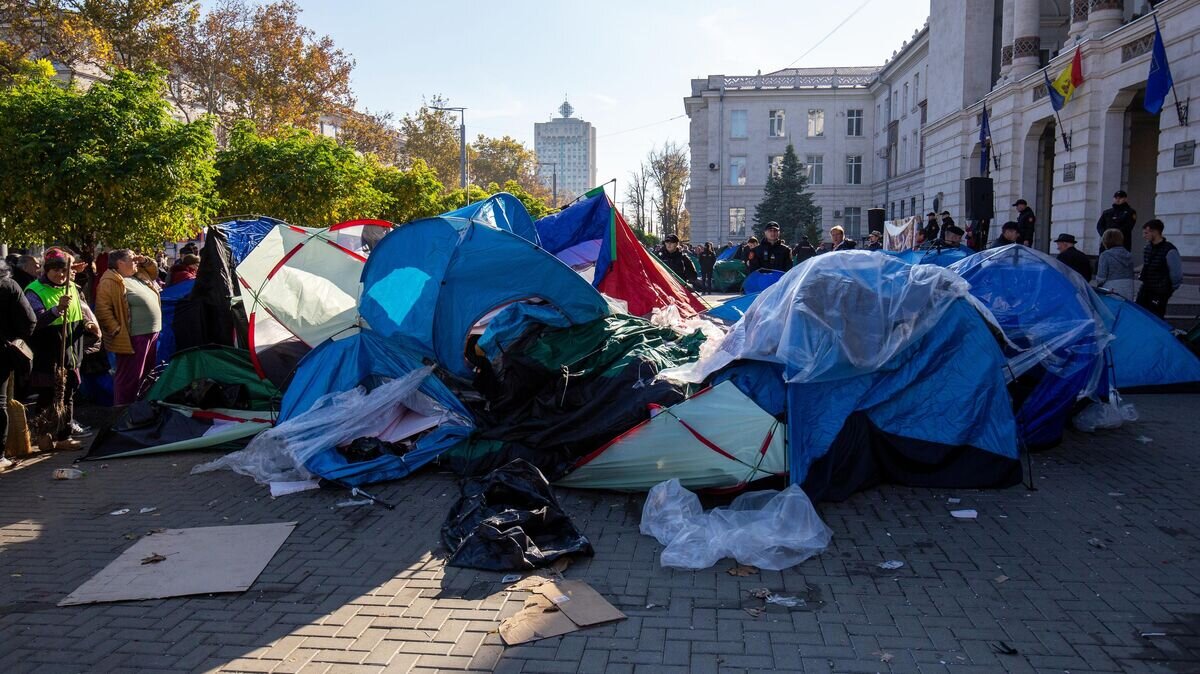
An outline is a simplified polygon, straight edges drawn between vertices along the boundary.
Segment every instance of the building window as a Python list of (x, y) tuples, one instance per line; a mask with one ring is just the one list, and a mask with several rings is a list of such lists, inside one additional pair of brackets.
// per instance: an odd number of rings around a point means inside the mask
[[(918, 153), (919, 144), (918, 137), (918, 132), (914, 130), (911, 135), (912, 135), (912, 139), (911, 146), (914, 153)], [(919, 154), (914, 157), (913, 163), (918, 167), (923, 166), (923, 162), (920, 161)]]
[(823, 184), (823, 155), (819, 154), (811, 154), (806, 156), (807, 173), (808, 183), (811, 185), (819, 185)]
[(746, 208), (742, 207), (731, 207), (729, 210), (729, 225), (728, 234), (731, 236), (739, 236), (745, 234)]
[(874, 125), (875, 133), (878, 134), (882, 117), (881, 104), (877, 104), (876, 108), (876, 114), (875, 121)]
[(784, 110), (769, 110), (769, 137), (783, 137), (785, 134), (785, 114)]
[(748, 138), (748, 114), (746, 110), (732, 110), (730, 124), (730, 138)]
[(902, 112), (906, 115), (908, 110), (909, 90), (909, 84), (905, 83), (903, 86), (902, 107)]
[(852, 185), (859, 185), (862, 181), (862, 155), (848, 155), (846, 159), (846, 183)]
[(847, 111), (847, 135), (853, 137), (859, 137), (863, 135), (863, 109), (851, 109)]
[(776, 155), (772, 156), (768, 156), (768, 171), (769, 175), (778, 176), (782, 170), (783, 156), (781, 155)]
[(913, 87), (913, 108), (914, 112), (917, 109), (920, 98), (919, 88), (920, 80), (920, 74), (914, 74)]
[(916, 197), (915, 196), (910, 199), (910, 211), (913, 216), (917, 215)]
[(920, 136), (920, 143), (919, 166), (924, 168), (925, 164), (925, 158), (926, 140), (924, 136)]
[(731, 186), (741, 186), (746, 184), (747, 178), (746, 156), (730, 157), (730, 170), (729, 174)]
[(889, 220), (896, 220), (896, 203), (891, 201), (889, 211)]
[(906, 203), (902, 198), (899, 203), (899, 216), (902, 220), (905, 216), (905, 211)]
[(824, 133), (824, 110), (810, 109), (808, 112), (808, 126), (807, 133), (808, 137), (823, 137)]
[(843, 212), (844, 217), (843, 226), (848, 236), (855, 237), (861, 236), (861, 207), (844, 207)]
[[(907, 161), (908, 141), (906, 137), (901, 140), (901, 146), (899, 164), (900, 171), (906, 170), (908, 165)], [(903, 213), (903, 208), (901, 210)]]

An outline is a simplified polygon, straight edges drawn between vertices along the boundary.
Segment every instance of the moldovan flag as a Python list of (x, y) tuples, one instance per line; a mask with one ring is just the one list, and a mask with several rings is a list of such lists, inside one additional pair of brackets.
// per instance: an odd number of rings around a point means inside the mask
[(1048, 92), (1053, 106), (1056, 111), (1060, 110), (1070, 99), (1075, 89), (1084, 83), (1081, 54), (1077, 46), (1071, 63), (1048, 87)]

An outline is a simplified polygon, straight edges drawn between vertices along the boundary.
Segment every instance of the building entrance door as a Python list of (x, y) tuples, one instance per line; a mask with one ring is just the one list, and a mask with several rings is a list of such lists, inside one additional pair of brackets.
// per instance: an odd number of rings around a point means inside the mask
[(1056, 123), (1052, 120), (1047, 124), (1039, 138), (1037, 146), (1036, 201), (1035, 211), (1038, 221), (1034, 236), (1033, 248), (1045, 252), (1049, 252), (1053, 222), (1054, 161), (1055, 157), (1057, 137)]
[[(1144, 90), (1136, 95), (1126, 110), (1125, 121), (1126, 128), (1122, 170), (1122, 187), (1128, 194), (1128, 202), (1137, 212), (1137, 224), (1141, 225), (1154, 217), (1157, 186), (1157, 170), (1159, 147), (1159, 118), (1146, 112), (1143, 106)], [(1132, 247), (1136, 264), (1140, 265), (1144, 244), (1139, 226), (1134, 229)]]

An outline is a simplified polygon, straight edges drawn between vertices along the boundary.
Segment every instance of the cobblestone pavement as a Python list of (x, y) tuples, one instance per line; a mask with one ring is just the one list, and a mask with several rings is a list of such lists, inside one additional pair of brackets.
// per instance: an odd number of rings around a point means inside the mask
[[(395, 512), (373, 507), (334, 508), (342, 493), (309, 492), (273, 500), (248, 479), (228, 473), (188, 475), (202, 455), (190, 453), (88, 464), (83, 480), (52, 481), (51, 471), (74, 457), (56, 455), (0, 476), (0, 672), (166, 670), (353, 672), (456, 670), (602, 672), (684, 672), (772, 670), (857, 672), (1200, 671), (1200, 545), (1200, 498), (1195, 421), (1200, 396), (1136, 396), (1143, 421), (1095, 438), (1072, 432), (1063, 447), (1035, 456), (1036, 492), (1020, 487), (992, 492), (878, 488), (819, 509), (836, 534), (828, 552), (793, 569), (741, 578), (726, 574), (729, 562), (695, 573), (660, 568), (657, 542), (638, 533), (642, 496), (562, 491), (564, 504), (595, 543), (596, 556), (569, 567), (566, 576), (590, 583), (628, 615), (628, 620), (506, 650), (495, 632), (499, 621), (521, 608), (525, 593), (505, 591), (500, 574), (443, 567), (437, 531), (457, 492), (452, 477), (432, 472), (380, 487), (380, 494), (400, 503)], [(57, 602), (151, 528), (296, 521), (300, 524), (251, 589), (241, 594), (58, 608)], [(758, 586), (802, 598), (804, 605), (751, 616), (749, 590)], [(951, 519), (951, 508), (977, 508), (975, 522)], [(894, 559), (906, 564), (887, 572), (876, 563)], [(108, 512), (133, 507), (130, 515), (110, 516)], [(1018, 653), (996, 653), (1000, 641)]]

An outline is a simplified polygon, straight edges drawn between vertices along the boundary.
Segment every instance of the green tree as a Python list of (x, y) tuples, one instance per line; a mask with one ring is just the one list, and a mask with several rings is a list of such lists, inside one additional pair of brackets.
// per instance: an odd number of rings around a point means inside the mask
[(438, 178), (444, 185), (458, 187), (460, 172), (460, 142), (458, 124), (452, 112), (434, 109), (444, 106), (446, 101), (439, 96), (435, 96), (413, 114), (407, 115), (400, 121), (400, 130), (405, 143), (405, 166), (409, 168), (415, 160), (420, 159), (436, 172)]
[(551, 190), (546, 188), (538, 179), (538, 160), (534, 152), (522, 143), (507, 135), (500, 138), (489, 138), (481, 133), (470, 148), (469, 164), (472, 181), (482, 184), (492, 184), (505, 185), (511, 182), (518, 184), (522, 190), (539, 199), (550, 201), (553, 196)]
[(665, 142), (661, 149), (650, 151), (645, 169), (649, 172), (649, 182), (654, 191), (652, 200), (658, 210), (659, 219), (664, 235), (674, 234), (681, 235), (679, 228), (684, 212), (684, 196), (689, 183), (688, 150), (672, 142)]
[(142, 75), (118, 70), (110, 81), (95, 83), (86, 93), (53, 79), (47, 69), (30, 63), (27, 75), (0, 92), (0, 240), (13, 244), (66, 243), (88, 254), (95, 244), (147, 248), (193, 235), (214, 216), (215, 141), (209, 119), (184, 124), (171, 117), (171, 105), (165, 98), (164, 72), (155, 70)]
[(509, 180), (500, 185), (494, 182), (488, 184), (487, 191), (490, 195), (499, 192), (507, 192), (517, 198), (526, 208), (532, 218), (536, 220), (550, 214), (554, 210), (549, 203), (549, 197), (540, 193), (533, 193), (525, 189), (523, 185), (514, 180)]
[(243, 120), (233, 128), (228, 149), (219, 153), (216, 160), (218, 192), (225, 203), (226, 213), (258, 213), (280, 218), (297, 225), (321, 227), (356, 218), (377, 216), (386, 210), (390, 199), (375, 184), (376, 166), (372, 160), (338, 144), (334, 139), (318, 135), (305, 129), (285, 127), (273, 136), (259, 135), (251, 121)]
[(815, 246), (821, 239), (818, 221), (818, 209), (813, 203), (812, 194), (807, 191), (807, 176), (805, 168), (799, 161), (793, 146), (788, 144), (779, 170), (770, 172), (764, 191), (764, 197), (755, 210), (755, 233), (761, 237), (766, 223), (773, 221), (779, 223), (781, 238), (794, 245), (801, 235), (807, 235)]
[(423, 161), (418, 159), (409, 170), (402, 170), (393, 166), (379, 166), (373, 181), (373, 186), (384, 195), (386, 202), (378, 217), (397, 223), (407, 223), (421, 218), (433, 216), (443, 212), (443, 186), (434, 172)]

